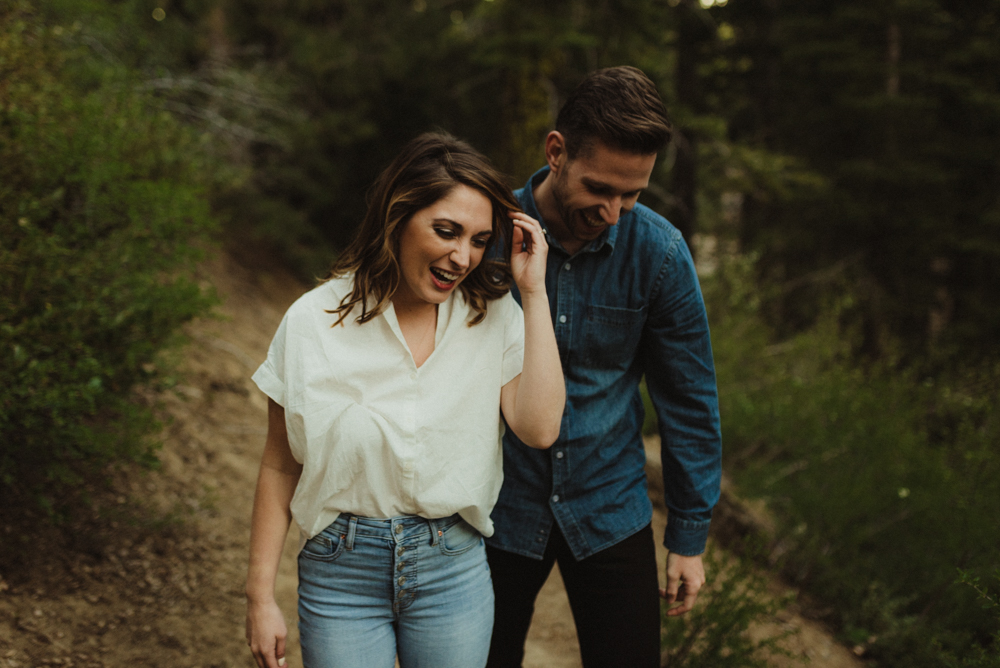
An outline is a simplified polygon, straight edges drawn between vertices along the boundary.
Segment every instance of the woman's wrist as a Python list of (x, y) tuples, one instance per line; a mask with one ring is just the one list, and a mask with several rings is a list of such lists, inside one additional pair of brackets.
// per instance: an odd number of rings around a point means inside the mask
[(532, 301), (544, 302), (548, 309), (548, 301), (546, 288), (544, 284), (535, 288), (523, 288), (518, 285), (518, 290), (521, 296), (522, 308), (524, 307), (525, 302)]
[(274, 590), (273, 584), (269, 585), (248, 583), (245, 590), (245, 595), (248, 603), (255, 605), (262, 604), (268, 604), (275, 601)]

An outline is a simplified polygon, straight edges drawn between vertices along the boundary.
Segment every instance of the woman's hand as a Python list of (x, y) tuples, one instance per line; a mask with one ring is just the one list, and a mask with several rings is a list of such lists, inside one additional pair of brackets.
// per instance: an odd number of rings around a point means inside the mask
[(512, 275), (522, 295), (544, 289), (548, 245), (543, 231), (539, 222), (526, 214), (519, 212), (509, 212), (513, 225), (511, 264)]
[(285, 643), (287, 635), (287, 627), (281, 611), (274, 599), (264, 602), (248, 601), (246, 621), (246, 637), (256, 662), (259, 668), (282, 668), (285, 664)]

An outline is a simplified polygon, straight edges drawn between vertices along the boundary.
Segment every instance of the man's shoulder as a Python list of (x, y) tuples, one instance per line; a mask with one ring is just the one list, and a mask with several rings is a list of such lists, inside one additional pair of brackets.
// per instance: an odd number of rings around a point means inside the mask
[(619, 224), (618, 243), (624, 243), (639, 249), (644, 249), (650, 252), (659, 253), (668, 251), (683, 241), (680, 231), (664, 217), (643, 204), (637, 203), (633, 208)]
[(530, 200), (530, 194), (527, 186), (523, 186), (523, 187), (515, 189), (513, 192), (514, 197), (522, 207), (522, 208), (526, 208)]

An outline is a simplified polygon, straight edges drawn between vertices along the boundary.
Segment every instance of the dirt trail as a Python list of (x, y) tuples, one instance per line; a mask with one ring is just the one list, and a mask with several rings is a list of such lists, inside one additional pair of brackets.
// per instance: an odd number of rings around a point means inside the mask
[[(243, 592), (250, 513), (257, 468), (266, 429), (266, 401), (248, 377), (265, 356), (270, 339), (286, 307), (306, 289), (280, 268), (222, 255), (203, 266), (201, 280), (215, 286), (222, 301), (218, 311), (222, 317), (201, 320), (188, 327), (192, 342), (184, 352), (182, 383), (157, 395), (168, 423), (164, 430), (160, 472), (120, 474), (117, 493), (99, 497), (101, 519), (63, 530), (39, 529), (30, 516), (24, 521), (0, 520), (0, 668), (43, 666), (115, 667), (124, 666), (253, 667), (243, 636)], [(543, 589), (529, 636), (525, 665), (529, 668), (579, 668), (578, 642), (557, 570)], [(802, 628), (795, 652), (812, 657), (812, 667), (840, 668), (861, 665), (817, 626), (790, 614), (784, 623)], [(301, 666), (295, 623), (295, 532), (288, 537), (276, 591), (289, 625), (289, 666)], [(662, 535), (663, 515), (657, 516), (655, 529)]]

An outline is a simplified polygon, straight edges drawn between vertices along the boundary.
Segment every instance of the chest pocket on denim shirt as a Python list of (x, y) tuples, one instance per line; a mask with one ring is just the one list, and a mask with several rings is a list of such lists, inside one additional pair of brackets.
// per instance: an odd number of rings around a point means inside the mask
[(595, 368), (624, 370), (631, 364), (641, 337), (645, 316), (646, 308), (634, 309), (592, 305), (585, 308), (585, 320), (584, 357), (587, 364)]

